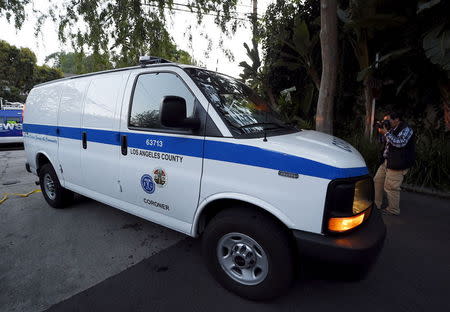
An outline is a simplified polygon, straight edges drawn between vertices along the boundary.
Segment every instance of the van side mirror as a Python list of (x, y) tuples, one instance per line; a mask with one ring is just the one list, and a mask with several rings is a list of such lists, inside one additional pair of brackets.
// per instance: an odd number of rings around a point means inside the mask
[(176, 96), (165, 96), (162, 101), (160, 109), (160, 121), (163, 126), (168, 127), (174, 128), (197, 129), (200, 127), (200, 122), (199, 118), (193, 117), (187, 118), (186, 107), (186, 102), (184, 98)]

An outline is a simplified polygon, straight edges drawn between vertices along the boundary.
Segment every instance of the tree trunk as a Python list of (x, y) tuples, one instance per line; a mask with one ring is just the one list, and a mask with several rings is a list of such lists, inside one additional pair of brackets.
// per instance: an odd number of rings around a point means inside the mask
[(333, 110), (337, 76), (338, 51), (337, 32), (337, 0), (321, 0), (321, 27), (320, 36), (322, 56), (322, 75), (317, 106), (316, 121), (316, 130), (331, 134), (333, 133)]
[(277, 108), (278, 110), (276, 99), (275, 101), (275, 96), (273, 94), (272, 88), (270, 86), (266, 86), (265, 89), (269, 99), (270, 103), (273, 108)]
[(251, 17), (252, 27), (252, 37), (253, 49), (258, 53), (258, 29), (257, 10), (257, 0), (252, 0), (253, 8), (253, 12)]
[[(363, 83), (363, 94), (365, 110), (364, 123), (364, 134), (365, 138), (370, 139), (370, 133), (372, 130), (371, 118), (372, 110), (372, 102), (373, 98), (372, 89), (372, 76), (369, 72), (364, 78)], [(367, 34), (366, 30), (361, 30), (360, 38), (359, 39), (355, 51), (355, 55), (357, 55), (360, 69), (360, 71), (364, 70), (370, 66), (369, 57), (369, 51), (368, 47)]]
[(372, 105), (373, 97), (371, 83), (371, 75), (367, 75), (364, 79), (363, 83), (364, 91), (364, 103), (365, 107), (364, 130), (364, 135), (367, 139), (368, 138), (370, 137), (370, 133), (372, 130), (371, 118), (372, 114)]

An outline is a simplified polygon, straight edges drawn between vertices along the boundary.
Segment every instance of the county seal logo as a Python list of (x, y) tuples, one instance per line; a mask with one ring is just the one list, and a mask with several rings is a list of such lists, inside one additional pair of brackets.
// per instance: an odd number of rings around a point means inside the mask
[(147, 174), (144, 174), (141, 178), (141, 185), (143, 189), (146, 193), (150, 194), (154, 193), (155, 189), (155, 185), (153, 180), (151, 176)]
[(156, 184), (158, 187), (162, 187), (166, 186), (168, 177), (164, 169), (160, 168), (155, 168), (153, 171), (153, 179)]

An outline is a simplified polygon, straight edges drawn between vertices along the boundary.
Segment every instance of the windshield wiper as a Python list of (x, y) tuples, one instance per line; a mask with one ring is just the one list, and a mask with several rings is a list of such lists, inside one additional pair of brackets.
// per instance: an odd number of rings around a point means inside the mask
[(240, 129), (244, 129), (245, 128), (261, 126), (268, 125), (274, 125), (278, 127), (274, 128), (264, 128), (262, 129), (268, 130), (280, 128), (284, 128), (283, 126), (276, 123), (270, 122), (257, 122), (259, 123), (254, 123), (241, 126), (237, 127)]

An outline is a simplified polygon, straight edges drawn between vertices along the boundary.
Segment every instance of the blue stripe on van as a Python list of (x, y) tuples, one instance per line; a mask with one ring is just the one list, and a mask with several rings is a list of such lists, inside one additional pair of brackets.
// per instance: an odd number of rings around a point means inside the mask
[(366, 167), (348, 168), (338, 168), (305, 158), (252, 146), (207, 140), (205, 143), (205, 158), (242, 164), (295, 173), (328, 179), (342, 178), (365, 175), (369, 173)]
[[(128, 146), (130, 147), (148, 150), (161, 152), (166, 153), (178, 154), (187, 156), (198, 157), (203, 157), (202, 150), (202, 146), (205, 140), (198, 139), (178, 137), (165, 136), (153, 135), (137, 133), (126, 133), (128, 141)], [(146, 144), (146, 139), (153, 140), (159, 140), (163, 141), (163, 146), (161, 147)]]
[[(366, 167), (344, 168), (338, 168), (308, 159), (262, 148), (240, 144), (226, 142), (167, 136), (152, 135), (140, 133), (122, 133), (128, 135), (128, 147), (195, 157), (203, 157), (207, 159), (222, 161), (265, 168), (290, 172), (332, 180), (332, 179), (366, 175), (368, 171)], [(120, 145), (120, 132), (103, 130), (66, 127), (59, 127), (59, 137), (81, 140), (81, 134), (84, 130), (87, 134), (87, 141), (115, 145)], [(57, 127), (32, 124), (24, 124), (23, 128), (25, 132), (29, 132), (46, 135), (57, 136)], [(163, 146), (151, 145), (146, 143), (146, 139), (153, 140), (159, 140), (163, 141)], [(204, 143), (204, 153), (202, 156), (202, 146)]]
[[(112, 131), (93, 129), (88, 129), (82, 128), (81, 131), (87, 133), (87, 140), (91, 142), (101, 143), (115, 145), (120, 145), (120, 133), (117, 131)], [(80, 133), (80, 137), (81, 139), (81, 135)]]
[(57, 127), (55, 126), (42, 125), (34, 124), (23, 124), (23, 132), (30, 132), (38, 134), (54, 136), (57, 136)]
[[(80, 128), (64, 127), (58, 127), (59, 129), (59, 136), (62, 137), (72, 139), (77, 139), (77, 140), (81, 139), (81, 130)], [(33, 132), (31, 129), (30, 132)], [(23, 128), (26, 129), (26, 127)]]

